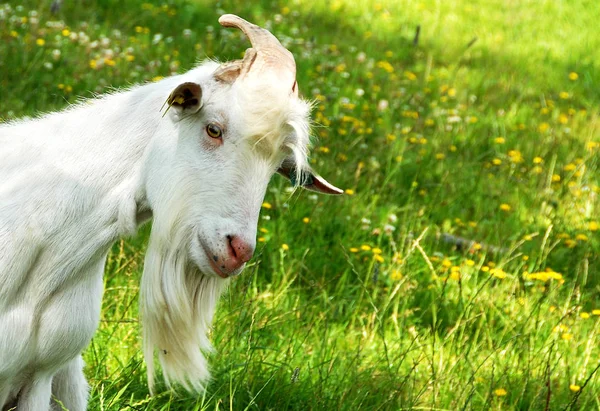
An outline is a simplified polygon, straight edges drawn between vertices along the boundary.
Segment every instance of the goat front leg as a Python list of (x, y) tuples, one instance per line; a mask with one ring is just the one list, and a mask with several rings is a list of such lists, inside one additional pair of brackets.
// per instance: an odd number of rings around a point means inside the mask
[(52, 382), (52, 375), (48, 373), (35, 373), (30, 381), (24, 386), (19, 395), (19, 398), (17, 406), (17, 411), (46, 411), (50, 409), (51, 388)]
[(87, 406), (89, 386), (83, 373), (83, 369), (84, 363), (80, 354), (57, 373), (56, 373), (52, 382), (52, 394), (54, 398), (52, 411), (59, 411), (65, 410), (73, 411), (85, 411)]

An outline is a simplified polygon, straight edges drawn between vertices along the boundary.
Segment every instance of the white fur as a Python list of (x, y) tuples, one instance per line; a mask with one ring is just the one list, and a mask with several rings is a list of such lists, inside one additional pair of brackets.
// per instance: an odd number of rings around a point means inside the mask
[[(150, 385), (154, 378), (154, 356), (157, 352), (167, 382), (175, 381), (191, 389), (201, 390), (210, 373), (202, 353), (211, 349), (207, 336), (217, 300), (228, 283), (213, 272), (203, 246), (220, 259), (228, 254), (226, 235), (236, 235), (254, 245), (259, 211), (269, 179), (286, 156), (294, 158), (299, 167), (305, 166), (308, 137), (308, 104), (267, 83), (223, 85), (215, 81), (212, 74), (219, 64), (210, 61), (182, 75), (81, 103), (66, 110), (34, 119), (0, 125), (0, 409), (17, 400), (17, 410), (44, 411), (51, 407), (51, 393), (70, 410), (85, 410), (88, 387), (82, 372), (81, 352), (88, 344), (98, 324), (102, 297), (104, 261), (111, 245), (118, 237), (133, 234), (143, 219), (154, 218), (141, 287), (141, 310), (145, 352)], [(190, 116), (173, 107), (164, 116), (161, 107), (173, 89), (185, 82), (194, 82), (202, 86), (202, 111)], [(215, 148), (205, 130), (207, 122), (217, 122), (226, 127), (222, 145)]]

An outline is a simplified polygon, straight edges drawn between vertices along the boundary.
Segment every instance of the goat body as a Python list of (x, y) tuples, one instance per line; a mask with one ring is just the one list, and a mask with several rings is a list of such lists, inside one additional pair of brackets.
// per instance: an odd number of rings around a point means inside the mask
[[(211, 349), (207, 336), (217, 300), (231, 277), (239, 274), (254, 251), (258, 216), (269, 179), (277, 171), (314, 190), (337, 195), (340, 191), (312, 172), (306, 164), (309, 104), (298, 98), (293, 59), (287, 50), (279, 52), (286, 61), (284, 76), (268, 75), (277, 68), (276, 52), (282, 47), (271, 34), (234, 16), (223, 16), (229, 26), (241, 27), (253, 42), (252, 58), (223, 65), (209, 61), (186, 73), (79, 104), (61, 112), (0, 125), (0, 325), (0, 410), (17, 400), (17, 410), (49, 410), (52, 395), (71, 411), (86, 410), (88, 392), (81, 355), (99, 325), (105, 260), (111, 244), (121, 236), (133, 235), (142, 222), (154, 218), (140, 290), (140, 308), (150, 389), (154, 378), (154, 357), (158, 356), (167, 383), (174, 381), (199, 392), (210, 374), (202, 352)], [(257, 74), (250, 69), (253, 63), (263, 71)], [(161, 108), (168, 101), (167, 113)]]
[[(18, 122), (0, 126), (0, 279), (0, 406), (20, 393), (20, 409), (42, 410), (48, 407), (51, 389), (69, 409), (84, 410), (87, 386), (82, 374), (80, 353), (88, 344), (98, 324), (102, 298), (104, 261), (112, 243), (121, 236), (134, 234), (140, 217), (150, 211), (145, 194), (144, 163), (148, 160), (150, 141), (160, 128), (160, 109), (172, 84), (179, 83), (175, 76), (162, 83), (146, 85), (126, 92), (107, 96), (96, 101), (30, 121)], [(210, 64), (186, 74), (197, 78), (209, 74), (214, 68)], [(73, 393), (72, 398), (57, 395), (61, 391)]]

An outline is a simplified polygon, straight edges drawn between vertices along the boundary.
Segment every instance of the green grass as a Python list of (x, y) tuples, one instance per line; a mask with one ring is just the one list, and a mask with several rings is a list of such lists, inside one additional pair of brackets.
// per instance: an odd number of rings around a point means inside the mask
[[(316, 139), (311, 162), (331, 182), (352, 191), (343, 198), (317, 197), (305, 192), (290, 194), (283, 179), (273, 178), (259, 224), (261, 242), (252, 264), (223, 297), (214, 325), (213, 379), (203, 397), (162, 389), (156, 397), (149, 397), (140, 347), (137, 299), (148, 227), (141, 229), (139, 237), (118, 242), (108, 258), (102, 324), (85, 356), (91, 387), (91, 410), (318, 409), (510, 409), (529, 410), (596, 409), (600, 407), (599, 366), (600, 282), (599, 175), (600, 39), (596, 30), (600, 9), (593, 1), (441, 1), (351, 2), (266, 1), (178, 2), (150, 5), (134, 0), (103, 0), (92, 5), (66, 1), (56, 16), (49, 13), (50, 2), (27, 1), (0, 14), (0, 117), (4, 120), (62, 108), (81, 97), (189, 69), (203, 57), (236, 58), (249, 46), (240, 34), (216, 27), (220, 12), (235, 12), (263, 26), (267, 21), (296, 57), (301, 92), (315, 101)], [(90, 39), (69, 40), (70, 34), (82, 32)], [(413, 44), (416, 26), (422, 27), (417, 45)], [(35, 9), (38, 25), (30, 20)]]

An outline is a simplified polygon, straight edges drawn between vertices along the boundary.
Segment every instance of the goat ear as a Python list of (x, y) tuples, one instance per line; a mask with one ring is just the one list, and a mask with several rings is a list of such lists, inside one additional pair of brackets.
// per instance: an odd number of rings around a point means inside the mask
[(310, 169), (302, 171), (300, 179), (299, 180), (296, 172), (296, 168), (288, 163), (285, 163), (276, 171), (280, 174), (289, 179), (292, 184), (295, 185), (299, 182), (301, 187), (308, 190), (320, 193), (332, 195), (340, 195), (345, 192), (341, 189), (336, 187)]
[(169, 96), (166, 102), (169, 108), (174, 107), (180, 112), (183, 112), (191, 114), (198, 112), (202, 106), (202, 89), (197, 83), (189, 82), (185, 82), (176, 87)]

